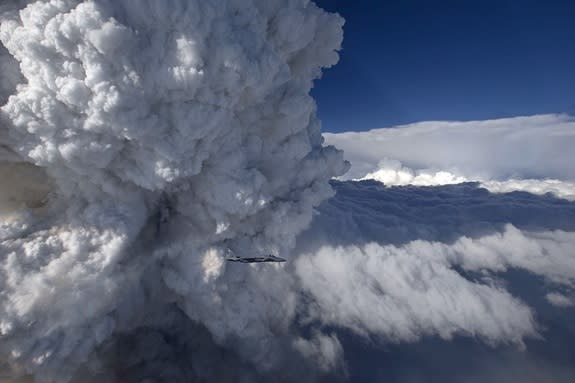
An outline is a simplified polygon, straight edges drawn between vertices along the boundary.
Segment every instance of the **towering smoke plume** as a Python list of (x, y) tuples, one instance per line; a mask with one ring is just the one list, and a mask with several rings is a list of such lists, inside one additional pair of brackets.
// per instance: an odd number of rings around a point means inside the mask
[[(568, 116), (546, 116), (459, 124), (435, 122), (357, 134), (326, 135), (355, 162), (347, 177), (380, 179), (355, 182), (333, 181), (347, 166), (338, 149), (323, 145), (313, 99), (309, 95), (313, 80), (338, 60), (343, 20), (304, 0), (13, 0), (0, 4), (0, 372), (0, 382), (97, 383), (277, 382), (335, 381), (339, 378), (382, 381), (380, 355), (366, 357), (349, 343), (369, 339), (369, 344), (412, 343), (432, 337), (448, 345), (464, 336), (497, 348), (487, 359), (508, 375), (487, 374), (489, 363), (474, 365), (479, 381), (510, 381), (509, 373), (518, 381), (574, 382), (573, 355), (565, 352), (575, 341), (573, 332), (556, 336), (551, 352), (564, 358), (564, 378), (557, 378), (554, 368), (509, 359), (526, 349), (523, 360), (537, 360), (550, 328), (573, 328), (569, 312), (575, 304), (575, 175), (573, 168), (574, 123)], [(272, 253), (289, 259), (286, 264), (250, 265), (225, 262), (227, 255), (250, 257)], [(521, 296), (521, 285), (514, 283), (512, 270), (530, 274), (541, 289)], [(436, 363), (442, 352), (423, 352), (428, 365), (451, 371), (458, 362)], [(414, 378), (419, 367), (400, 354), (391, 365), (405, 365)], [(483, 360), (455, 348), (458, 359)], [(460, 383), (461, 374), (444, 374)], [(552, 321), (546, 320), (545, 310), (553, 310)]]
[(339, 362), (339, 342), (330, 336), (316, 335), (304, 339), (288, 335), (295, 312), (295, 293), (289, 289), (292, 277), (278, 269), (229, 266), (223, 261), (226, 251), (244, 256), (272, 252), (288, 258), (297, 234), (309, 224), (314, 207), (332, 194), (328, 179), (345, 173), (346, 165), (339, 150), (323, 146), (310, 89), (323, 68), (336, 64), (342, 37), (342, 18), (326, 13), (307, 0), (173, 0), (42, 0), (5, 2), (0, 9), (1, 66), (0, 195), (0, 358), (4, 375), (31, 376), (42, 382), (64, 382), (104, 374), (106, 380), (186, 381), (224, 373), (210, 370), (202, 355), (221, 355), (231, 376), (253, 376), (274, 372), (286, 357), (318, 358), (314, 363), (326, 370)]

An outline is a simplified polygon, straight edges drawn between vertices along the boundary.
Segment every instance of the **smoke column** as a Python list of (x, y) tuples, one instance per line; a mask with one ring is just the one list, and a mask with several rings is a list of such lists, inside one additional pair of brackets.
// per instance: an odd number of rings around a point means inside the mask
[(172, 382), (246, 377), (249, 381), (282, 368), (286, 358), (314, 359), (315, 370), (332, 370), (340, 357), (339, 342), (329, 335), (313, 334), (305, 338), (293, 334), (292, 322), (297, 313), (292, 277), (279, 266), (255, 267), (225, 264), (226, 252), (246, 257), (271, 252), (289, 259), (296, 235), (309, 225), (314, 207), (333, 194), (327, 180), (343, 174), (348, 168), (336, 148), (323, 146), (315, 104), (309, 93), (314, 79), (338, 60), (343, 20), (306, 0), (137, 0), (46, 0), (5, 2), (0, 8), (0, 100), (2, 104), (0, 119), (0, 371), (6, 377), (33, 377), (37, 382), (100, 381), (145, 381)]

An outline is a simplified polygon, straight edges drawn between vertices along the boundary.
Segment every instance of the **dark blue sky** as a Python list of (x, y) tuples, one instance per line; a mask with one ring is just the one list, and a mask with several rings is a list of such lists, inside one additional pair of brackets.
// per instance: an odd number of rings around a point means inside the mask
[(316, 83), (313, 93), (317, 100), (324, 131), (365, 130), (424, 120), (472, 120), (560, 112), (575, 114), (575, 0), (394, 0), (316, 0), (322, 8), (340, 13), (346, 20), (344, 46), (339, 64), (325, 72), (322, 80)]

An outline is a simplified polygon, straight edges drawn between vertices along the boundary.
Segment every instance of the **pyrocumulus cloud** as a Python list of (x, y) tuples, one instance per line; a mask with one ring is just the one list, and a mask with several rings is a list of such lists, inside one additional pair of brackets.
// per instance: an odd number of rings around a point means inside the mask
[[(433, 122), (356, 134), (327, 135), (327, 142), (343, 148), (354, 165), (346, 177), (363, 181), (332, 181), (349, 170), (342, 151), (324, 144), (310, 89), (323, 70), (337, 63), (344, 20), (306, 0), (184, 0), (160, 2), (153, 0), (21, 0), (0, 5), (0, 179), (0, 377), (48, 382), (315, 381), (327, 373), (330, 380), (347, 377), (345, 344), (338, 330), (381, 344), (413, 342), (432, 337), (448, 340), (470, 336), (492, 347), (526, 348), (530, 339), (546, 339), (536, 310), (514, 293), (505, 276), (512, 270), (522, 270), (546, 283), (542, 300), (550, 307), (566, 311), (573, 305), (575, 232), (573, 122), (567, 116), (546, 116), (466, 123)], [(289, 259), (285, 265), (227, 264), (226, 255), (248, 256), (272, 253)]]

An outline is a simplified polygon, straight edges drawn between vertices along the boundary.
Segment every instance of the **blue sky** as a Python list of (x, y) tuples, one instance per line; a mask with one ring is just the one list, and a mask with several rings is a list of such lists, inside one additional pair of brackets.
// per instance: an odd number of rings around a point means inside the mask
[(559, 112), (575, 114), (575, 12), (575, 1), (498, 0), (470, 1), (443, 0), (439, 1), (415, 0), (394, 1), (356, 0), (316, 0), (322, 8), (340, 13), (346, 20), (344, 46), (339, 64), (325, 72), (322, 80), (317, 82), (313, 94), (317, 100), (324, 131), (358, 131), (425, 120), (473, 120)]

